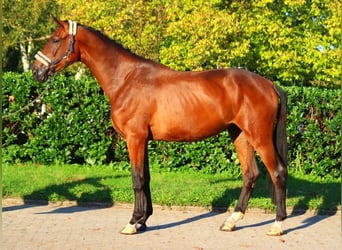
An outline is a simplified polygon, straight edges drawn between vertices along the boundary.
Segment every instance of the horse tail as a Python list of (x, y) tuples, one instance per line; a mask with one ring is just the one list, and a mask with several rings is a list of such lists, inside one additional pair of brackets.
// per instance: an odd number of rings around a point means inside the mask
[[(274, 136), (274, 144), (279, 157), (285, 169), (286, 170), (288, 162), (288, 151), (287, 138), (286, 129), (287, 107), (287, 99), (284, 91), (278, 86), (274, 85), (274, 89), (277, 94), (279, 98), (279, 104), (278, 109), (277, 120), (275, 125)], [(269, 182), (269, 186), (273, 202), (275, 203), (275, 188), (272, 182), (271, 178), (268, 178)]]
[(274, 85), (274, 88), (278, 96), (280, 101), (278, 111), (277, 120), (275, 128), (274, 141), (278, 154), (285, 168), (287, 166), (288, 160), (288, 153), (287, 138), (286, 129), (287, 107), (287, 99), (285, 94), (283, 90), (278, 86)]

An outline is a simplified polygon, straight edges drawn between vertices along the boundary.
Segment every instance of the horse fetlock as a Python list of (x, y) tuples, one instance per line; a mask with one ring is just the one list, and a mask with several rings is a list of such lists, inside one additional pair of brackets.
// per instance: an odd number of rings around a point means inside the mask
[(243, 219), (244, 215), (242, 212), (235, 212), (221, 225), (220, 230), (223, 231), (230, 231), (228, 232), (234, 231), (236, 226), (236, 222)]

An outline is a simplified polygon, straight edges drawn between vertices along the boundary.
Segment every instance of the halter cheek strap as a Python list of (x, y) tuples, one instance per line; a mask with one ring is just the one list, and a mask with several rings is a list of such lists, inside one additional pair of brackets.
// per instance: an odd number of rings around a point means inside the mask
[(74, 46), (73, 48), (74, 42), (74, 37), (76, 36), (77, 32), (77, 22), (69, 20), (69, 35), (71, 35), (71, 37), (68, 49), (61, 57), (53, 61), (50, 59), (40, 51), (35, 55), (35, 59), (42, 63), (44, 65), (48, 67), (54, 66), (58, 64), (60, 61), (69, 56), (69, 54), (74, 52)]

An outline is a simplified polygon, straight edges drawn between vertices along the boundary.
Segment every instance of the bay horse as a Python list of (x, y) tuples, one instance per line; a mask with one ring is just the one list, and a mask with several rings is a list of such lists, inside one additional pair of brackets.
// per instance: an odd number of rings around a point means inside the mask
[(269, 235), (282, 235), (282, 223), (286, 217), (287, 146), (286, 137), (286, 97), (282, 89), (270, 81), (252, 72), (236, 68), (193, 72), (176, 71), (156, 62), (146, 59), (134, 54), (95, 29), (70, 21), (63, 21), (53, 18), (58, 26), (41, 52), (37, 53), (32, 67), (33, 77), (40, 82), (44, 82), (51, 76), (77, 61), (84, 63), (96, 78), (110, 102), (112, 123), (114, 128), (124, 139), (127, 145), (131, 167), (135, 202), (132, 216), (128, 224), (121, 230), (121, 234), (133, 234), (146, 229), (146, 221), (153, 212), (150, 188), (150, 178), (148, 156), (148, 140), (155, 140), (192, 142), (216, 135), (225, 130), (228, 131), (235, 145), (243, 174), (243, 187), (237, 204), (234, 211), (220, 227), (221, 231), (234, 231), (237, 222), (243, 218), (249, 199), (258, 177), (259, 172), (254, 153), (258, 153), (269, 173), (276, 206), (276, 219), (267, 233)]

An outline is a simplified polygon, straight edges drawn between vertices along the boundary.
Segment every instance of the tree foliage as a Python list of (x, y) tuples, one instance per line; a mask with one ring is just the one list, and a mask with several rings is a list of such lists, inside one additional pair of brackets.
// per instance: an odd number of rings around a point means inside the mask
[(5, 70), (27, 71), (29, 68), (30, 61), (37, 50), (37, 48), (41, 47), (46, 40), (45, 38), (50, 32), (54, 24), (49, 19), (51, 15), (58, 15), (59, 6), (57, 5), (56, 1), (50, 0), (4, 0), (2, 4), (4, 16), (3, 17), (3, 31), (4, 35), (2, 36), (3, 56), (3, 65)]
[[(286, 85), (303, 85), (336, 86), (340, 84), (341, 67), (340, 63), (341, 53), (341, 0), (240, 0), (236, 1), (226, 0), (193, 1), (187, 0), (161, 0), (157, 1), (135, 0), (108, 1), (96, 0), (72, 0), (66, 1), (56, 0), (58, 6), (54, 6), (62, 19), (72, 19), (100, 30), (141, 56), (158, 61), (178, 70), (198, 70), (227, 67), (243, 67)], [(13, 2), (24, 3), (34, 11), (32, 20), (21, 19), (21, 27), (26, 26), (28, 30), (34, 30), (35, 37), (43, 36), (49, 33), (43, 27), (48, 24), (47, 11), (42, 3), (46, 6), (49, 1), (14, 1), (6, 0), (5, 3)], [(16, 21), (15, 15), (10, 14), (4, 22), (12, 23)], [(13, 8), (20, 9), (25, 7), (9, 7), (14, 14)], [(22, 39), (18, 37), (12, 36), (11, 40)], [(26, 32), (21, 36), (30, 37)], [(39, 10), (35, 6), (42, 6)]]

